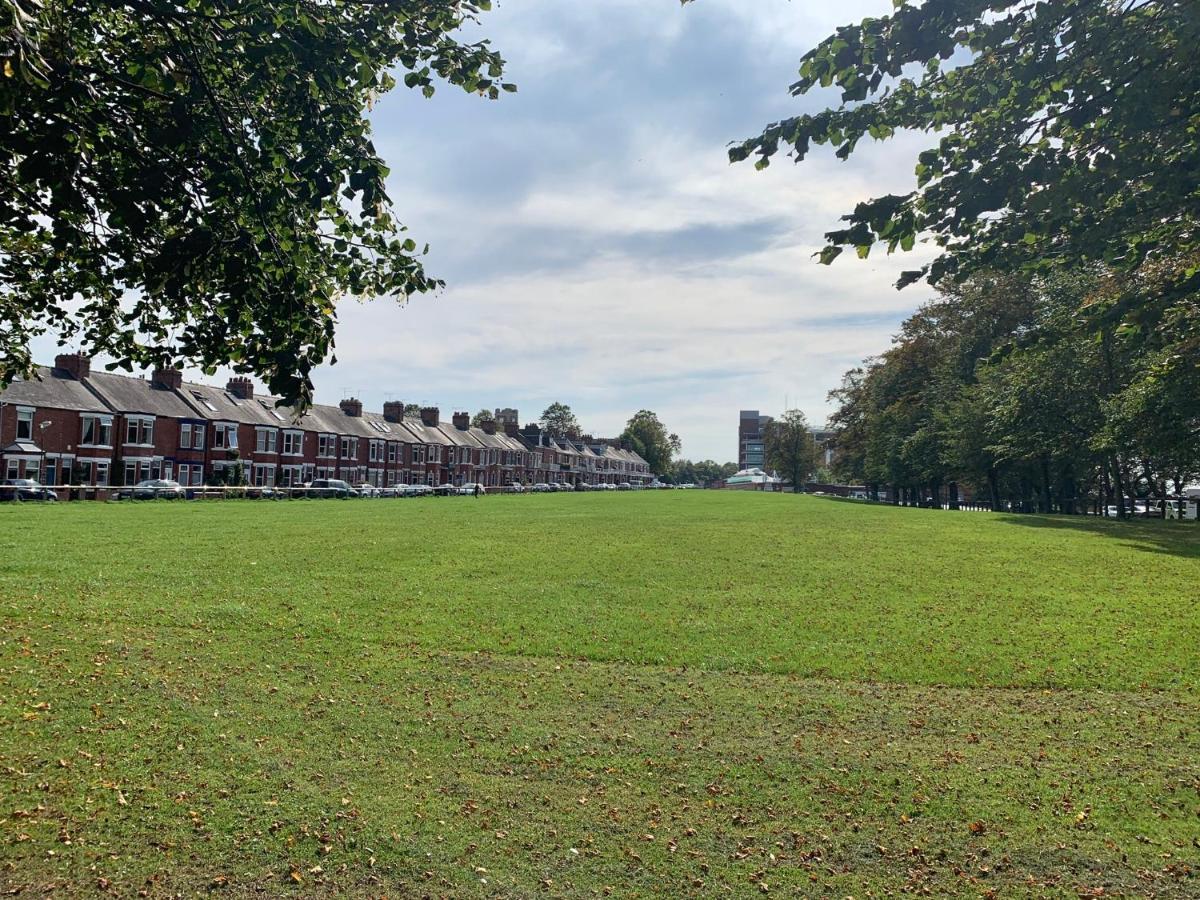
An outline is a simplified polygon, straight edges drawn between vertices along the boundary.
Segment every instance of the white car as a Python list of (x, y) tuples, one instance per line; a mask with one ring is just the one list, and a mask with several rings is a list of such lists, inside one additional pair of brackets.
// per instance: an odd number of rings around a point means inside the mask
[(487, 490), (484, 485), (475, 483), (467, 483), (457, 488), (457, 493), (460, 495), (470, 496), (475, 494), (477, 487), (480, 494), (486, 494)]
[(376, 498), (382, 495), (381, 490), (377, 487), (369, 483), (361, 483), (355, 487), (360, 497), (367, 498)]

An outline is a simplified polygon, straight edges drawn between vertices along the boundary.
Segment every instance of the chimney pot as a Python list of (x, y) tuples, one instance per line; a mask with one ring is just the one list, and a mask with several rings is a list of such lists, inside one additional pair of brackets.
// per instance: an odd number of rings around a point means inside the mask
[(420, 412), (420, 416), (423, 423), (429, 427), (437, 427), (440, 420), (440, 410), (436, 407), (423, 407)]
[(152, 384), (163, 389), (176, 390), (180, 390), (182, 383), (182, 372), (178, 369), (172, 367), (170, 368), (160, 368), (153, 371), (152, 378)]
[(81, 353), (59, 354), (55, 360), (55, 367), (66, 372), (76, 380), (82, 380), (90, 376), (90, 357)]
[(383, 414), (386, 421), (393, 423), (402, 423), (404, 418), (404, 403), (401, 401), (386, 401), (383, 406)]
[(226, 389), (229, 393), (238, 398), (244, 400), (249, 400), (253, 399), (254, 393), (253, 383), (251, 379), (245, 376), (238, 376), (228, 380)]
[(348, 416), (358, 418), (362, 416), (363, 406), (362, 402), (355, 398), (347, 398), (340, 401), (340, 407), (344, 414)]

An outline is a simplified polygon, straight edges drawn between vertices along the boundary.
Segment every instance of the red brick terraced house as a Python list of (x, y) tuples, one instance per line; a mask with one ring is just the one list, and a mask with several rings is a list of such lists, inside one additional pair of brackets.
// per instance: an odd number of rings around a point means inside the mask
[(442, 422), (438, 407), (424, 407), (419, 417), (407, 416), (400, 401), (385, 402), (382, 414), (364, 410), (361, 401), (349, 397), (336, 406), (316, 404), (301, 417), (269, 395), (257, 394), (249, 378), (235, 376), (223, 387), (185, 382), (178, 370), (157, 370), (148, 378), (91, 371), (90, 359), (77, 353), (57, 356), (54, 367), (37, 369), (37, 379), (16, 381), (0, 394), (0, 478), (31, 478), (52, 487), (89, 486), (68, 493), (72, 496), (108, 497), (111, 488), (161, 476), (191, 487), (238, 483), (260, 488), (298, 486), (318, 478), (339, 478), (356, 485), (367, 483), (380, 488), (409, 484), (427, 485), (481, 483), (490, 488), (539, 482), (647, 482), (652, 478), (644, 459), (609, 442), (569, 441), (541, 432), (536, 425), (518, 429), (516, 410), (504, 409), (498, 422), (471, 428), (467, 413), (454, 413), (450, 422)]

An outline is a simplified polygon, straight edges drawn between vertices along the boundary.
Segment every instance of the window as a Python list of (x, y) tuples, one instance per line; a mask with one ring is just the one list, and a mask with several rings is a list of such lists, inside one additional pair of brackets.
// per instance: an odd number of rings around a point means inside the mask
[(440, 463), (441, 459), (441, 447), (436, 445), (428, 446), (428, 461), (434, 463)]
[(16, 440), (32, 440), (33, 432), (33, 422), (34, 410), (31, 408), (17, 408), (17, 421)]
[(95, 465), (95, 485), (106, 486), (109, 482), (109, 463), (105, 462), (97, 462)]
[(153, 429), (154, 417), (130, 416), (125, 418), (127, 431), (125, 445), (153, 446)]
[(318, 437), (318, 457), (329, 458), (336, 456), (336, 436), (331, 434), (320, 434)]
[(278, 431), (273, 428), (256, 428), (256, 452), (261, 453), (275, 453), (277, 449)]
[(214, 425), (214, 434), (213, 447), (217, 449), (234, 449), (238, 448), (237, 427), (235, 424), (225, 423), (218, 423)]
[(35, 481), (39, 481), (39, 462), (36, 460), (28, 460), (25, 464), (25, 478)]
[(299, 431), (285, 431), (283, 437), (283, 454), (296, 456), (303, 454), (303, 433)]
[(285, 421), (282, 415), (277, 410), (275, 407), (269, 404), (264, 400), (259, 399), (258, 402), (261, 407), (272, 415), (277, 420), (281, 422)]
[(384, 448), (384, 441), (372, 440), (369, 443), (369, 462), (380, 462), (383, 460)]
[(399, 445), (394, 442), (389, 442), (387, 446), (387, 460), (389, 463), (393, 463), (397, 462), (398, 449)]
[(206, 396), (197, 391), (192, 391), (190, 392), (194, 399), (201, 403), (205, 408), (212, 412), (216, 412), (217, 408), (213, 404)]
[(202, 450), (205, 444), (205, 432), (206, 426), (202, 424), (185, 423), (180, 424), (180, 448)]
[(258, 487), (271, 487), (274, 483), (274, 465), (269, 465), (255, 464), (252, 468), (252, 485)]
[(6, 465), (6, 478), (11, 479), (15, 479), (19, 477), (19, 462), (14, 459), (8, 459)]
[(89, 446), (111, 446), (112, 440), (112, 420), (110, 416), (83, 416), (82, 421), (82, 431), (81, 444)]
[(126, 485), (134, 485), (139, 481), (136, 461), (126, 460), (124, 464), (124, 479), (123, 483)]
[(412, 447), (412, 464), (424, 464), (426, 460), (426, 449), (423, 444)]
[(346, 459), (358, 459), (358, 439), (349, 437), (341, 437), (341, 458)]

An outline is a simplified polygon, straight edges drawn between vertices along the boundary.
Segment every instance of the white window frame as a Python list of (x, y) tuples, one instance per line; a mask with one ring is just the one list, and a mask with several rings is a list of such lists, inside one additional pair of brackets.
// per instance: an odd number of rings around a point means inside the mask
[(278, 429), (260, 426), (256, 426), (256, 447), (255, 452), (259, 453), (276, 454), (278, 445)]
[[(35, 409), (32, 407), (24, 407), (18, 406), (16, 409), (16, 441), (24, 440), (33, 441), (33, 429)], [(26, 426), (23, 435), (22, 430), (22, 425)]]
[[(82, 415), (81, 420), (81, 434), (80, 447), (112, 448), (112, 416), (102, 415)], [(106, 442), (88, 441), (86, 440), (89, 423), (93, 425), (93, 438), (107, 438)]]

